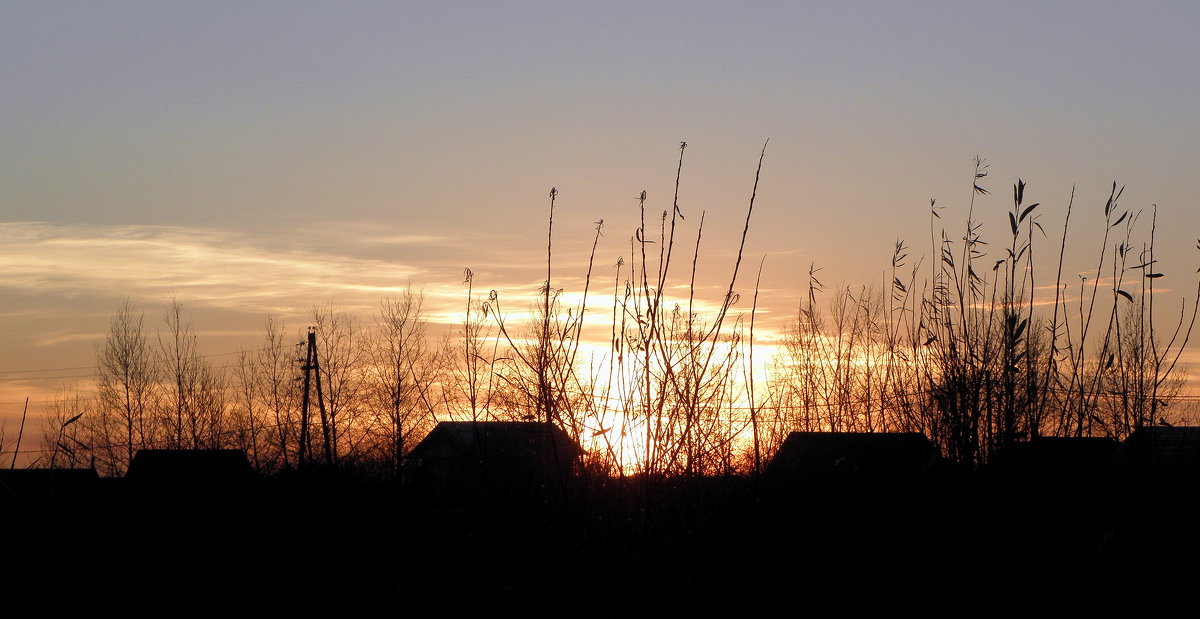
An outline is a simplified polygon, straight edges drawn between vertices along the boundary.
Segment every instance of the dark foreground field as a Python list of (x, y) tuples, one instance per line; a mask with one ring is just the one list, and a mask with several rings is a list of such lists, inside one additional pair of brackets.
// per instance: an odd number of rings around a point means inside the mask
[(910, 610), (926, 615), (1024, 615), (1034, 612), (1155, 611), (1192, 597), (1200, 548), (1194, 480), (1110, 478), (1071, 481), (1053, 477), (942, 470), (920, 482), (897, 486), (862, 483), (815, 486), (750, 478), (596, 480), (531, 499), (497, 496), (482, 500), (432, 500), (410, 489), (348, 472), (279, 477), (230, 486), (155, 487), (108, 479), (81, 490), (8, 496), (3, 505), (3, 613), (8, 616), (201, 616), (366, 616), (558, 616), (809, 615)]

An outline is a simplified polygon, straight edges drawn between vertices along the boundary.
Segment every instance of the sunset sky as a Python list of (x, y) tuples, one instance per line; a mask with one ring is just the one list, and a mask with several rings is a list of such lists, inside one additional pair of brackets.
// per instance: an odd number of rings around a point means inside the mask
[(1125, 185), (1122, 209), (1157, 209), (1164, 304), (1174, 307), (1194, 289), (1200, 231), (1200, 80), (1196, 79), (1200, 6), (1195, 3), (1038, 2), (618, 3), (371, 3), (243, 2), (5, 2), (0, 7), (0, 413), (12, 439), (25, 395), (34, 415), (48, 391), (88, 376), (113, 311), (127, 299), (145, 311), (149, 328), (159, 328), (163, 305), (173, 293), (192, 315), (205, 352), (217, 355), (255, 346), (268, 314), (300, 329), (312, 304), (331, 302), (368, 320), (379, 299), (410, 284), (423, 290), (430, 319), (451, 325), (465, 304), (464, 267), (474, 270), (476, 290), (497, 289), (513, 312), (523, 311), (544, 277), (548, 191), (556, 187), (554, 286), (579, 291), (596, 221), (605, 220), (595, 264), (606, 287), (638, 224), (637, 194), (646, 189), (648, 218), (670, 209), (681, 140), (687, 142), (680, 191), (687, 254), (705, 211), (700, 283), (713, 302), (727, 285), (762, 144), (769, 138), (738, 291), (752, 294), (754, 269), (765, 256), (760, 304), (767, 339), (794, 313), (812, 263), (828, 287), (883, 285), (894, 242), (905, 238), (920, 254), (929, 244), (929, 200), (936, 197), (947, 225), (960, 230), (970, 197), (974, 155), (987, 158), (989, 195), (977, 201), (985, 239), (1005, 240), (1012, 183), (1027, 181), (1026, 202), (1041, 202), (1048, 247), (1057, 245), (1072, 185), (1078, 188), (1064, 271), (1071, 278), (1095, 268), (1104, 205), (1113, 181)]

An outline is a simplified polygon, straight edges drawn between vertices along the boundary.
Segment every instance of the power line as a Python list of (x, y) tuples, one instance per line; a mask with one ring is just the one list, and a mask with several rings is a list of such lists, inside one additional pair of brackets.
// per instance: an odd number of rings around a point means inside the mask
[(97, 368), (97, 366), (91, 366), (64, 367), (58, 368), (33, 369), (25, 370), (12, 370), (0, 371), (0, 374), (29, 373), (36, 373), (56, 371), (69, 371), (91, 369)]
[[(100, 369), (99, 365), (92, 365), (90, 366), (62, 367), (46, 367), (34, 369), (0, 369), (0, 374), (34, 374), (44, 372), (67, 372), (76, 371), (76, 369)], [(235, 350), (230, 353), (214, 353), (206, 355), (199, 355), (201, 359), (211, 359), (216, 356), (221, 356), (238, 355), (246, 353), (262, 353), (263, 350), (271, 350), (270, 346), (261, 348), (248, 348), (244, 350)], [(52, 378), (84, 378), (92, 374), (80, 374), (78, 375), (68, 375), (68, 377), (46, 377), (47, 379)], [(31, 377), (27, 379), (23, 378), (19, 380), (41, 380), (41, 378)]]
[[(77, 374), (54, 376), (34, 376), (0, 377), (0, 383), (12, 383), (36, 381), (59, 380), (82, 378), (95, 378), (95, 372), (87, 374)], [(27, 373), (80, 369), (98, 370), (101, 366), (81, 366), (83, 367), (33, 370), (16, 370), (0, 372), (0, 374)], [(200, 358), (211, 358), (272, 350), (268, 346), (263, 348), (251, 349), (204, 355), (200, 355)], [(224, 364), (226, 365), (213, 366), (212, 369), (227, 369), (238, 367), (237, 363)]]
[[(822, 398), (801, 404), (765, 404), (757, 406), (722, 404), (702, 405), (698, 408), (717, 410), (767, 410), (845, 407), (868, 404), (877, 404), (921, 396), (931, 395), (933, 391), (929, 389), (913, 391), (895, 391), (870, 397), (847, 400), (840, 400), (836, 398)], [(1105, 392), (1085, 394), (1087, 398), (1146, 400), (1153, 398), (1166, 401), (1200, 401), (1200, 394), (1192, 393), (1142, 395)], [(623, 398), (619, 395), (603, 394), (599, 392), (590, 393), (578, 390), (564, 390), (574, 396), (597, 400), (623, 402), (627, 406), (633, 406), (640, 402), (640, 398)], [(8, 379), (0, 378), (0, 382), (13, 382), (29, 380), (47, 380), (69, 378), (92, 378), (93, 374), (52, 377), (36, 377), (25, 379)], [(1070, 389), (1051, 388), (1046, 390), (1051, 393), (1077, 395), (1079, 391)], [(231, 369), (239, 366), (235, 363), (215, 366), (211, 369)], [(0, 402), (0, 405), (22, 404), (23, 400)], [(677, 405), (677, 401), (665, 398), (664, 405)], [(212, 357), (239, 353), (222, 353), (218, 355), (206, 355)]]

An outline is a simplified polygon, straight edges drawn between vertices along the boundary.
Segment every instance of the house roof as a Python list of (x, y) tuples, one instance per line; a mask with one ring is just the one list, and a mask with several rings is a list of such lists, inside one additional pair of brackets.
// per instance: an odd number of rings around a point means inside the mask
[(441, 422), (414, 448), (409, 457), (417, 460), (440, 459), (537, 459), (555, 457), (570, 459), (579, 455), (580, 448), (563, 430), (552, 424), (544, 422), (523, 422), (485, 421), (481, 422)]
[(923, 470), (932, 465), (938, 452), (925, 436), (919, 433), (802, 432), (793, 432), (786, 438), (777, 454), (768, 466), (767, 473), (782, 475), (812, 473), (862, 472), (866, 471), (901, 474)]

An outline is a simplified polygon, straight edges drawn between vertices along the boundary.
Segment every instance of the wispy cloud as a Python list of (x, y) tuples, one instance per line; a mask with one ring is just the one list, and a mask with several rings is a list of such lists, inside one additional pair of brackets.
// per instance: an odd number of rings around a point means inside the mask
[[(499, 301), (490, 303), (513, 329), (533, 316), (532, 306), (543, 284), (545, 263), (537, 250), (509, 239), (452, 237), (342, 224), (256, 235), (224, 229), (133, 225), (68, 225), (39, 222), (0, 222), (0, 289), (38, 298), (67, 299), (77, 311), (86, 306), (97, 308), (129, 298), (138, 304), (155, 305), (174, 295), (192, 309), (207, 308), (244, 314), (297, 316), (315, 303), (329, 302), (365, 318), (376, 310), (381, 298), (401, 293), (409, 284), (423, 292), (426, 316), (431, 322), (452, 325), (461, 322), (467, 297), (463, 268), (476, 258), (491, 259), (475, 268), (474, 293), (476, 301), (486, 300), (490, 290), (498, 290)], [(613, 304), (612, 266), (606, 265), (594, 271), (588, 303), (587, 337), (607, 340)], [(585, 284), (586, 258), (567, 253), (563, 260), (555, 260), (553, 287), (562, 290), (561, 302), (577, 314)], [(711, 318), (717, 312), (726, 285), (698, 285), (693, 309)], [(42, 333), (41, 345), (70, 343), (100, 337), (90, 329), (66, 328), (60, 329)], [(672, 283), (663, 301), (666, 310), (689, 305), (687, 288)], [(760, 322), (758, 337), (770, 339), (772, 326)], [(749, 296), (739, 302), (734, 312), (749, 312)], [(761, 320), (773, 314), (764, 303), (758, 309)], [(470, 250), (484, 244), (489, 250), (478, 255)], [(51, 308), (56, 302), (48, 300), (39, 307)]]
[[(103, 226), (63, 225), (35, 222), (0, 222), (0, 288), (34, 294), (85, 295), (161, 299), (172, 293), (212, 306), (245, 311), (292, 310), (317, 300), (331, 299), (352, 306), (375, 303), (380, 297), (401, 291), (408, 281), (428, 280), (435, 273), (414, 261), (367, 258), (326, 250), (310, 250), (269, 237), (257, 238), (225, 230), (160, 226)], [(415, 252), (427, 251), (442, 241), (437, 237), (412, 237), (405, 239)], [(343, 245), (354, 246), (358, 239), (344, 238)]]

